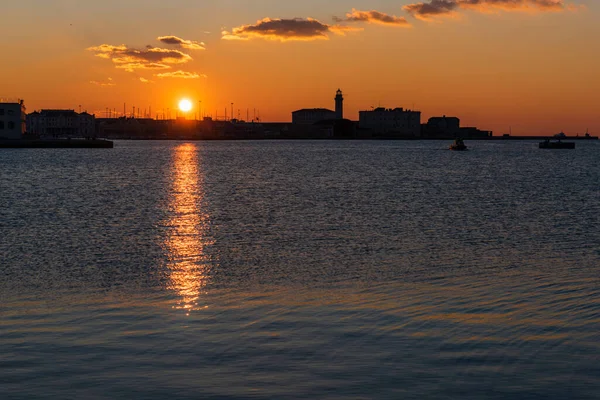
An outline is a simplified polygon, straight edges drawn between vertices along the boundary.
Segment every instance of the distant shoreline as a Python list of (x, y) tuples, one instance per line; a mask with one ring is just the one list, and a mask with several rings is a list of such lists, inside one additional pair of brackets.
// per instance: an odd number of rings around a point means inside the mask
[[(455, 139), (454, 137), (442, 138), (419, 138), (397, 137), (366, 137), (344, 138), (326, 137), (328, 138), (309, 137), (305, 138), (293, 137), (275, 137), (253, 138), (238, 138), (224, 137), (220, 138), (214, 137), (207, 138), (187, 137), (155, 138), (147, 137), (143, 138), (137, 137), (111, 137), (106, 140), (129, 140), (136, 141), (140, 140), (151, 141), (246, 141), (277, 141), (281, 140), (302, 141), (310, 140), (313, 141), (451, 141)], [(538, 141), (548, 139), (556, 139), (551, 136), (513, 136), (507, 137), (497, 136), (499, 137), (475, 138), (472, 139), (464, 138), (465, 141), (520, 141), (533, 140)], [(591, 136), (589, 137), (568, 137), (562, 138), (559, 140), (596, 141), (600, 138), (596, 136)]]
[[(69, 148), (73, 149), (78, 148), (114, 148), (114, 141), (124, 140), (139, 141), (191, 141), (195, 142), (210, 141), (325, 141), (451, 141), (455, 138), (419, 138), (397, 137), (365, 137), (343, 138), (327, 137), (329, 138), (308, 137), (304, 138), (298, 137), (277, 137), (237, 138), (225, 137), (221, 138), (215, 137), (205, 138), (183, 137), (160, 138), (144, 137), (131, 137), (88, 139), (53, 139), (49, 140), (39, 139), (5, 140), (0, 140), (0, 149), (35, 148)], [(499, 136), (495, 137), (464, 139), (466, 141), (538, 141), (548, 139), (555, 139), (554, 137), (542, 136)], [(598, 141), (598, 136), (580, 137), (569, 137), (561, 138), (561, 140), (572, 141)]]

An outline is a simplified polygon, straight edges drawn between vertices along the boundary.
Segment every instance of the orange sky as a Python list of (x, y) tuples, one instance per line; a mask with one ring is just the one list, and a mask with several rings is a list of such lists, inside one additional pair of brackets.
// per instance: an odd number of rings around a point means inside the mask
[(592, 1), (512, 0), (518, 7), (498, 6), (503, 0), (480, 0), (478, 7), (468, 6), (461, 0), (448, 0), (449, 8), (440, 8), (431, 0), (327, 1), (307, 0), (298, 5), (279, 0), (202, 2), (187, 0), (164, 2), (149, 0), (86, 2), (70, 0), (26, 0), (3, 7), (5, 16), (10, 16), (0, 28), (3, 60), (0, 66), (0, 97), (23, 97), (29, 110), (44, 108), (79, 108), (100, 114), (108, 107), (121, 113), (126, 102), (128, 114), (133, 106), (156, 112), (176, 108), (180, 98), (187, 97), (194, 102), (193, 118), (200, 99), (204, 113), (222, 116), (232, 101), (243, 119), (257, 108), (265, 121), (290, 121), (292, 110), (307, 107), (333, 107), (333, 98), (338, 87), (344, 90), (346, 117), (356, 120), (358, 110), (377, 106), (415, 108), (423, 112), (423, 122), (432, 115), (452, 115), (460, 117), (463, 125), (476, 126), (500, 134), (512, 127), (513, 134), (584, 133), (600, 134), (600, 80), (596, 66), (600, 64), (599, 28), (600, 4)]

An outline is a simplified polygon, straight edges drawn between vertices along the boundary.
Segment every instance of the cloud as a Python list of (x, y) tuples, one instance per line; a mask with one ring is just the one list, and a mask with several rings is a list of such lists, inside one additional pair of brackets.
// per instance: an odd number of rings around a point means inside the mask
[(332, 25), (330, 26), (329, 27), (329, 31), (335, 34), (343, 36), (347, 33), (350, 32), (358, 32), (363, 30), (363, 28), (352, 27), (348, 26), (340, 25)]
[(171, 67), (167, 64), (181, 64), (186, 63), (192, 60), (191, 56), (179, 50), (159, 48), (148, 45), (145, 49), (140, 49), (130, 48), (125, 45), (117, 45), (101, 44), (103, 45), (88, 48), (87, 50), (95, 53), (97, 57), (111, 60), (115, 65), (116, 68), (125, 70), (131, 72), (137, 69), (167, 69)]
[(187, 40), (180, 38), (176, 36), (162, 36), (157, 38), (157, 40), (165, 44), (172, 45), (182, 48), (193, 50), (205, 50), (205, 44), (202, 42)]
[(426, 3), (420, 2), (407, 5), (403, 7), (404, 10), (415, 17), (424, 20), (429, 20), (436, 17), (443, 16), (452, 16), (460, 9), (468, 9), (483, 12), (492, 12), (497, 10), (508, 11), (533, 12), (554, 12), (561, 11), (571, 8), (565, 4), (564, 0), (431, 0)]
[(163, 73), (153, 75), (159, 78), (172, 78), (189, 79), (193, 79), (206, 78), (207, 76), (203, 74), (200, 74), (192, 72), (188, 72), (180, 70), (176, 71)]
[(98, 46), (88, 48), (87, 50), (95, 52), (99, 54), (109, 54), (115, 52), (125, 51), (128, 50), (127, 46), (123, 45), (118, 45), (116, 46), (114, 45), (103, 44)]
[(487, 12), (496, 10), (513, 11), (538, 12), (553, 12), (566, 10), (564, 0), (459, 0), (460, 7), (466, 9), (472, 9), (483, 12)]
[(402, 26), (407, 27), (411, 24), (403, 17), (399, 17), (392, 15), (385, 14), (375, 10), (367, 11), (363, 11), (352, 9), (352, 12), (347, 13), (345, 18), (340, 18), (334, 17), (335, 22), (359, 22), (374, 23), (386, 25), (391, 26)]
[(261, 38), (271, 40), (285, 41), (300, 40), (306, 41), (315, 40), (328, 40), (330, 33), (344, 35), (346, 32), (359, 30), (352, 27), (325, 24), (311, 18), (303, 19), (298, 18), (290, 19), (275, 19), (265, 18), (252, 25), (245, 25), (234, 28), (231, 32), (225, 31), (222, 32), (222, 39), (227, 40), (248, 40), (254, 38)]
[(116, 86), (116, 84), (114, 83), (112, 78), (108, 78), (106, 82), (95, 81), (93, 80), (88, 83), (98, 86), (105, 87)]
[(136, 70), (160, 70), (169, 69), (172, 67), (166, 64), (154, 63), (143, 63), (137, 62), (139, 63), (131, 63), (119, 64), (115, 65), (115, 68), (124, 70), (127, 72), (133, 72)]
[(455, 9), (459, 7), (457, 0), (432, 0), (428, 3), (415, 3), (404, 6), (403, 9), (410, 14), (419, 19), (428, 20), (432, 17), (441, 16), (447, 16), (452, 14)]
[(147, 84), (154, 83), (154, 82), (147, 79), (143, 77), (139, 77), (140, 82)]

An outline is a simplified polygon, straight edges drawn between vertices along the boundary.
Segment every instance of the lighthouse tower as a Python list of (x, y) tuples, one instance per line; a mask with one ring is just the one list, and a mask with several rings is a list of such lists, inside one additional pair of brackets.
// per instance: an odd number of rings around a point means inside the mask
[(336, 119), (340, 120), (343, 119), (343, 102), (344, 100), (342, 92), (339, 88), (336, 93), (335, 102), (335, 109)]

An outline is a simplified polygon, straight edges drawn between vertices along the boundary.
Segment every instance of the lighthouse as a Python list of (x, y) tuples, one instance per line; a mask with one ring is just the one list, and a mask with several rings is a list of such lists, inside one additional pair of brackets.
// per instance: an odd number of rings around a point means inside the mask
[(343, 102), (344, 100), (342, 92), (339, 88), (336, 93), (335, 102), (335, 111), (336, 119), (340, 120), (343, 119)]

